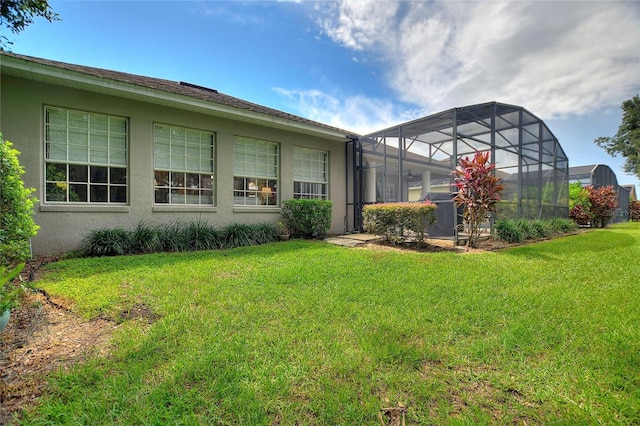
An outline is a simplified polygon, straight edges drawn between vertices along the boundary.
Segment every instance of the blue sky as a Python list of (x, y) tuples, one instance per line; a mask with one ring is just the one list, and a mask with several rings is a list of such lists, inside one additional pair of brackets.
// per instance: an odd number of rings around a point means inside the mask
[(621, 120), (620, 103), (640, 92), (640, 1), (437, 1), (433, 2), (365, 0), (349, 1), (48, 1), (63, 20), (52, 23), (39, 19), (18, 36), (9, 35), (15, 53), (203, 85), (224, 93), (362, 134), (453, 107), (492, 101), (521, 105), (545, 121), (568, 154), (571, 165), (602, 163), (611, 166), (621, 184), (633, 183), (640, 192), (639, 180), (622, 172), (623, 158), (613, 158), (592, 142), (597, 136), (613, 136)]

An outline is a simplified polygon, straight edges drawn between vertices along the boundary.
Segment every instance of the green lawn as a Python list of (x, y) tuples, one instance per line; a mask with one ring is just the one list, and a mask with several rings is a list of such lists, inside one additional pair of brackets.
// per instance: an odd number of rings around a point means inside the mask
[(344, 248), (320, 242), (294, 241), (225, 251), (68, 260), (47, 266), (48, 274), (37, 284), (50, 293), (75, 301), (74, 310), (88, 318), (106, 314), (118, 319), (122, 311), (142, 302), (162, 317), (151, 325), (138, 320), (123, 320), (114, 337), (111, 357), (93, 359), (69, 372), (54, 374), (39, 407), (25, 418), (24, 424), (78, 424), (379, 425), (378, 410), (401, 403), (407, 407), (407, 424), (640, 424), (640, 223), (630, 223), (494, 253), (407, 253)]

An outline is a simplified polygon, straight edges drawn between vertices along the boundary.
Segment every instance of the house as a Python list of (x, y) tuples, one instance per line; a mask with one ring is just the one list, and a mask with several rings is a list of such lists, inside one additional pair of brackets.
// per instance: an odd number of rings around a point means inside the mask
[(501, 215), (532, 218), (568, 217), (568, 160), (561, 146), (543, 121), (522, 107), (494, 102), (455, 108), (363, 136), (229, 96), (212, 89), (185, 82), (177, 82), (15, 54), (0, 51), (0, 131), (21, 153), (25, 185), (36, 189), (35, 221), (41, 228), (32, 241), (34, 255), (48, 255), (76, 249), (90, 231), (101, 228), (132, 228), (142, 221), (150, 224), (169, 223), (178, 220), (202, 220), (212, 224), (278, 222), (283, 201), (292, 198), (314, 198), (334, 201), (330, 233), (337, 234), (362, 230), (361, 208), (368, 203), (430, 199), (438, 204), (438, 222), (429, 231), (432, 236), (453, 237), (461, 217), (451, 198), (451, 173), (460, 158), (478, 151), (491, 151), (497, 173), (507, 184)]
[(229, 96), (212, 89), (185, 82), (176, 82), (1, 52), (0, 131), (21, 152), (20, 161), (25, 168), (24, 185), (37, 189), (34, 219), (41, 229), (32, 242), (34, 255), (48, 255), (76, 249), (89, 231), (99, 228), (118, 227), (131, 228), (141, 221), (156, 223), (196, 219), (212, 224), (278, 222), (282, 201), (294, 197), (329, 199), (335, 200), (330, 233), (343, 233), (346, 213), (346, 144), (349, 132)]

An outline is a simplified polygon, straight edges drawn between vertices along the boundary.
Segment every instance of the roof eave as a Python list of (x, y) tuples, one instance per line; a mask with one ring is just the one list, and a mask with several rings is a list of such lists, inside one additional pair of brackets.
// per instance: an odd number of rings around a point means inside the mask
[(340, 141), (347, 141), (347, 133), (339, 130), (307, 123), (299, 122), (252, 111), (244, 110), (186, 96), (170, 93), (156, 89), (121, 81), (115, 80), (19, 59), (3, 56), (1, 65), (3, 73), (19, 77), (78, 89), (166, 106), (174, 107), (241, 121), (297, 132), (304, 134)]

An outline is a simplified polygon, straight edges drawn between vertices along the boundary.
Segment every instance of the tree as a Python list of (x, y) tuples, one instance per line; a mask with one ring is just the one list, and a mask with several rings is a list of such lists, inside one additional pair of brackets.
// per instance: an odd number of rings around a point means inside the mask
[[(55, 20), (60, 20), (59, 15), (54, 12), (49, 5), (47, 0), (2, 0), (0, 3), (0, 26), (9, 29), (12, 33), (17, 34), (21, 32), (29, 25), (33, 23), (34, 17), (42, 17), (51, 22)], [(0, 38), (0, 48), (3, 48), (13, 43), (3, 34)]]
[(453, 199), (457, 207), (464, 206), (463, 218), (468, 230), (467, 248), (476, 246), (481, 230), (480, 226), (486, 219), (488, 213), (495, 212), (500, 198), (500, 194), (505, 187), (494, 173), (495, 165), (489, 163), (490, 152), (476, 152), (473, 158), (464, 157), (459, 160), (459, 164), (454, 172), (454, 183), (457, 189)]
[(626, 158), (623, 168), (626, 173), (634, 174), (640, 178), (640, 96), (637, 95), (621, 104), (623, 112), (622, 121), (615, 136), (611, 137), (599, 137), (594, 142), (599, 146), (605, 149), (609, 155), (615, 156), (619, 154)]

